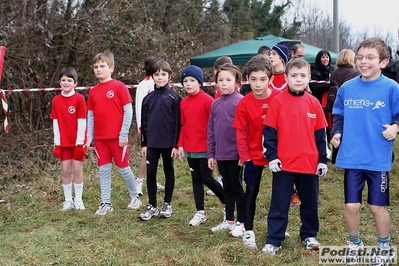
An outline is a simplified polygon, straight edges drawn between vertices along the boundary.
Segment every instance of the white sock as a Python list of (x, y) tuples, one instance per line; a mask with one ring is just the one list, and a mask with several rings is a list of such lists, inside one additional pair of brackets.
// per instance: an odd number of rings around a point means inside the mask
[(72, 198), (72, 182), (69, 184), (63, 184), (63, 189), (64, 193), (65, 201), (73, 201)]
[(75, 201), (82, 201), (83, 186), (83, 182), (78, 184), (76, 183), (74, 183), (75, 195)]

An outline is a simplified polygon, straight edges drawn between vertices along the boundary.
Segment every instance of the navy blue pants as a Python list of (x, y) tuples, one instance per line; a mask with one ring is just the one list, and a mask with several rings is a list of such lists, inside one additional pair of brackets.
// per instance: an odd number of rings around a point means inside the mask
[(285, 234), (288, 222), (288, 215), (293, 187), (294, 183), (298, 191), (299, 197), (301, 199), (300, 212), (300, 216), (302, 224), (300, 228), (300, 237), (303, 240), (309, 237), (316, 237), (319, 230), (318, 201), (319, 189), (319, 177), (314, 174), (302, 174), (283, 171), (279, 172), (273, 173), (271, 203), (268, 215), (268, 232), (266, 240), (266, 244), (271, 244), (275, 246), (281, 246), (281, 242), (285, 239)]

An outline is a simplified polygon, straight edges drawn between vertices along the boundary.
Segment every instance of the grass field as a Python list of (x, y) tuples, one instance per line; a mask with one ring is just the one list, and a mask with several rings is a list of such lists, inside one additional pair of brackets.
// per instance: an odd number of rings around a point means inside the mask
[[(318, 265), (318, 252), (306, 250), (299, 241), (299, 208), (291, 208), (288, 229), (292, 237), (283, 242), (283, 249), (274, 256), (267, 256), (259, 250), (265, 245), (266, 229), (266, 218), (270, 202), (271, 174), (268, 170), (264, 172), (257, 204), (254, 228), (257, 239), (258, 251), (249, 251), (242, 246), (242, 240), (229, 237), (227, 231), (214, 234), (210, 233), (210, 228), (221, 222), (222, 218), (221, 206), (215, 196), (205, 196), (205, 204), (208, 215), (208, 222), (198, 227), (188, 227), (187, 223), (195, 213), (195, 208), (191, 185), (191, 179), (187, 163), (175, 162), (176, 182), (172, 205), (174, 213), (170, 219), (154, 218), (147, 222), (141, 221), (138, 216), (148, 202), (146, 188), (142, 198), (143, 206), (137, 211), (127, 210), (128, 196), (123, 180), (113, 168), (112, 199), (115, 211), (103, 217), (94, 215), (100, 200), (100, 192), (94, 155), (91, 154), (84, 167), (85, 176), (83, 197), (86, 207), (85, 211), (60, 212), (63, 196), (60, 178), (60, 163), (55, 164), (52, 168), (43, 170), (39, 175), (30, 177), (28, 181), (18, 180), (9, 180), (1, 185), (0, 204), (0, 265)], [(346, 230), (343, 217), (343, 171), (329, 165), (329, 172), (320, 182), (319, 210), (321, 227), (317, 240), (323, 245), (346, 245)], [(395, 162), (391, 175), (391, 204), (389, 208), (392, 224), (392, 244), (398, 246), (398, 214), (399, 198), (398, 163)], [(365, 203), (362, 208), (361, 235), (365, 245), (374, 245), (376, 240), (374, 221)], [(132, 147), (130, 157), (133, 170), (137, 174), (137, 164), (139, 160), (138, 147)], [(162, 169), (160, 165), (157, 179), (162, 183), (164, 179)], [(162, 203), (163, 191), (158, 191), (158, 204)], [(398, 144), (396, 144), (396, 154), (398, 154)]]

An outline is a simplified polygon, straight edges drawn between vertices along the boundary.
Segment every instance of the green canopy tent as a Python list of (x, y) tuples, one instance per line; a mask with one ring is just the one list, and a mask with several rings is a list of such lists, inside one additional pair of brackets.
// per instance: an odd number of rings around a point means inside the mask
[[(306, 51), (305, 60), (312, 64), (315, 60), (317, 53), (323, 49), (301, 42), (279, 37), (272, 35), (267, 35), (262, 37), (258, 37), (223, 47), (203, 54), (190, 59), (190, 63), (199, 67), (213, 67), (214, 61), (218, 58), (222, 56), (227, 56), (231, 57), (235, 65), (242, 66), (246, 64), (251, 58), (257, 54), (259, 47), (265, 45), (270, 47), (278, 43), (281, 43), (288, 46), (289, 43), (295, 44), (296, 43), (301, 43), (305, 47)], [(338, 55), (336, 53), (330, 52), (332, 64), (335, 64)], [(289, 49), (292, 47), (288, 47)]]

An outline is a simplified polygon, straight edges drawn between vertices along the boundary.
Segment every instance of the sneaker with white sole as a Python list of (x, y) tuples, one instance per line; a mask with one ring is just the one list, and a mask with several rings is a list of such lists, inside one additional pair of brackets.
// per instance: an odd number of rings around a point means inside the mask
[(227, 221), (223, 221), (223, 222), (216, 226), (211, 228), (210, 231), (214, 233), (215, 232), (222, 230), (230, 230), (230, 231), (234, 229), (235, 225), (234, 223), (232, 224), (228, 223)]
[(371, 266), (383, 266), (396, 265), (396, 255), (390, 243), (385, 243), (383, 244), (379, 243), (376, 251), (373, 257), (372, 256), (372, 261)]
[(84, 204), (82, 200), (75, 200), (74, 205), (75, 203), (75, 209), (78, 210), (85, 210), (85, 208)]
[(302, 240), (302, 244), (307, 248), (305, 249), (312, 250), (319, 250), (320, 244), (315, 237), (309, 237), (304, 240)]
[(160, 212), (160, 217), (163, 218), (170, 218), (172, 214), (173, 210), (172, 212), (172, 207), (170, 203), (164, 202), (162, 206), (162, 208)]
[(143, 192), (142, 187), (143, 189), (144, 178), (136, 178), (136, 189), (139, 196), (143, 196)]
[(157, 189), (160, 190), (164, 190), (165, 188), (166, 187), (157, 182)]
[(110, 203), (105, 203), (101, 202), (99, 207), (97, 211), (94, 213), (97, 215), (106, 215), (108, 213), (113, 211), (114, 210), (112, 204)]
[(139, 197), (134, 197), (132, 198), (131, 199), (131, 200), (127, 207), (129, 209), (138, 209), (142, 204), (142, 203)]
[(356, 264), (358, 263), (357, 261), (359, 252), (363, 250), (364, 246), (363, 242), (361, 240), (359, 244), (356, 244), (352, 242), (352, 241), (348, 241), (347, 244), (347, 251), (345, 257), (345, 263), (348, 265)]
[(146, 221), (150, 220), (153, 216), (158, 216), (159, 214), (158, 207), (155, 207), (150, 204), (148, 204), (145, 209), (143, 213), (141, 213), (139, 217), (143, 220)]
[(242, 240), (245, 247), (251, 250), (257, 250), (256, 240), (255, 235), (253, 231), (245, 231), (243, 235)]
[(235, 226), (233, 230), (230, 231), (229, 235), (232, 237), (242, 237), (245, 231), (245, 229), (244, 224), (238, 221), (237, 221)]
[(188, 225), (191, 226), (198, 226), (206, 222), (207, 218), (206, 212), (203, 210), (199, 211), (197, 211), (197, 212), (194, 216), (189, 222)]
[(72, 210), (75, 209), (75, 206), (73, 201), (68, 201), (70, 200), (66, 201), (63, 202), (61, 210), (64, 211)]
[(271, 244), (266, 244), (262, 250), (265, 254), (271, 255), (275, 255), (276, 252), (280, 250), (281, 250), (282, 246), (278, 247)]

